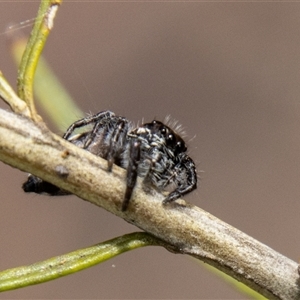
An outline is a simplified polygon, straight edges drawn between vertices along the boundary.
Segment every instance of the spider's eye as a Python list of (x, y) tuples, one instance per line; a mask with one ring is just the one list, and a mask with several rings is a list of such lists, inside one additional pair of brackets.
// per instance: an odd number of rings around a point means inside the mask
[(173, 134), (169, 134), (167, 137), (167, 141), (168, 143), (172, 143), (174, 140), (174, 135)]
[(177, 140), (176, 135), (175, 135), (172, 133), (171, 133), (167, 135), (166, 141), (168, 146), (173, 148), (175, 151), (175, 153), (179, 153), (184, 151), (184, 148), (185, 146), (183, 142)]
[(178, 141), (176, 144), (176, 151), (177, 153), (184, 152), (188, 149), (187, 148), (184, 142), (182, 141)]

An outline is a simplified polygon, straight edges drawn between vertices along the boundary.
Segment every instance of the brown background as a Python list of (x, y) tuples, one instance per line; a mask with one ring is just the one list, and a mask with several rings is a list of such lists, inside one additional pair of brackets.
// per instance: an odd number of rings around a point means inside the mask
[[(300, 3), (257, 3), (113, 2), (65, 1), (58, 13), (55, 24), (44, 53), (53, 68), (85, 113), (109, 109), (134, 121), (160, 119), (169, 114), (183, 124), (188, 134), (190, 154), (202, 171), (200, 189), (185, 198), (216, 216), (296, 261), (300, 259), (300, 244), (298, 224), (300, 205), (300, 139), (299, 135), (300, 113)], [(21, 185), (27, 174), (0, 163), (1, 206), (0, 211), (0, 270), (28, 264), (84, 247), (136, 230), (133, 226), (99, 208), (72, 196), (61, 198), (50, 198), (22, 192)], [(52, 282), (2, 294), (0, 298), (220, 298), (234, 299), (245, 297), (194, 261), (187, 257), (171, 254), (160, 248), (147, 248), (131, 252), (90, 269)], [(8, 53), (4, 31), (8, 23), (25, 21), (35, 16), (39, 2), (12, 2), (0, 4), (0, 68), (14, 85), (16, 78), (16, 69)], [(26, 34), (31, 28), (24, 28)]]

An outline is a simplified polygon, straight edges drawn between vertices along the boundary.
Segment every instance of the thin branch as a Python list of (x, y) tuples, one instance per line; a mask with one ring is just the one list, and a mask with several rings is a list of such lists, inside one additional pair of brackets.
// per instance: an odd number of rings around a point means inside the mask
[(107, 162), (96, 156), (75, 146), (51, 133), (41, 123), (37, 125), (30, 120), (10, 112), (0, 110), (0, 160), (14, 167), (34, 174), (60, 187), (69, 191), (83, 199), (102, 207), (130, 223), (159, 238), (181, 253), (191, 255), (217, 268), (244, 283), (269, 299), (299, 299), (300, 295), (299, 286), (299, 275), (297, 271), (298, 264), (197, 207), (189, 204), (183, 200), (168, 206), (162, 206), (164, 196), (152, 190), (151, 195), (144, 192), (139, 180), (127, 212), (120, 212), (125, 189), (125, 170), (116, 166), (111, 173), (107, 172)]
[(108, 241), (97, 244), (93, 246), (77, 250), (70, 253), (51, 258), (44, 261), (32, 264), (33, 265), (19, 267), (0, 272), (0, 292), (24, 287), (35, 284), (43, 283), (64, 276), (68, 275), (95, 265), (128, 251), (147, 246), (165, 246), (163, 242), (144, 232), (136, 232), (112, 239)]
[[(35, 100), (51, 120), (54, 125), (62, 131), (65, 129), (65, 124), (70, 124), (79, 119), (84, 117), (84, 115), (80, 109), (73, 100), (71, 96), (55, 74), (46, 60), (43, 56), (40, 56), (34, 80), (34, 93), (36, 97)], [(13, 31), (7, 33), (11, 54), (17, 66), (19, 66), (23, 53), (27, 43), (27, 39), (18, 32)]]
[(46, 42), (48, 36), (53, 26), (53, 21), (57, 11), (58, 7), (61, 2), (60, 0), (45, 0), (41, 2), (36, 21), (22, 59), (19, 70), (18, 81), (18, 93), (19, 97), (25, 101), (28, 105), (31, 113), (32, 119), (36, 121), (41, 121), (41, 120), (36, 111), (33, 98), (33, 85), (34, 77), (39, 58)]
[(17, 96), (3, 75), (1, 71), (0, 72), (0, 97), (10, 106), (13, 111), (19, 114), (23, 115), (27, 117), (31, 117), (31, 114), (29, 109), (25, 102)]

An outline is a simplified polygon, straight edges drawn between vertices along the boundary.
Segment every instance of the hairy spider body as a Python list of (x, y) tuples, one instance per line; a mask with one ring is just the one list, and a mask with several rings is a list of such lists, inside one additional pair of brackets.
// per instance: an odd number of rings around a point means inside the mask
[[(163, 201), (164, 204), (171, 202), (192, 191), (197, 188), (197, 177), (195, 164), (191, 158), (186, 154), (187, 148), (182, 138), (164, 123), (155, 120), (135, 128), (132, 123), (123, 117), (117, 116), (112, 112), (108, 111), (104, 111), (77, 121), (70, 126), (63, 137), (65, 139), (79, 147), (105, 159), (108, 161), (108, 171), (111, 171), (114, 164), (118, 165), (127, 170), (127, 184), (122, 209), (124, 212), (127, 208), (138, 176), (142, 177), (145, 185), (154, 187), (159, 190), (163, 190), (172, 184), (175, 187)], [(28, 179), (23, 185), (24, 192), (34, 192), (39, 194), (60, 195), (65, 195), (69, 193), (33, 175), (29, 175)], [(93, 125), (92, 129), (77, 135), (72, 135), (75, 129), (83, 127), (89, 125)]]

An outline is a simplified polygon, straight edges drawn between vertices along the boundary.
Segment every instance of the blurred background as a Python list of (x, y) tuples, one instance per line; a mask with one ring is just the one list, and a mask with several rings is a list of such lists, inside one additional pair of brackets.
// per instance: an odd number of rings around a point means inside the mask
[[(180, 121), (186, 129), (190, 155), (197, 164), (201, 180), (198, 190), (184, 198), (297, 262), (300, 257), (300, 240), (297, 231), (300, 189), (300, 133), (300, 3), (238, 3), (156, 2), (64, 1), (58, 13), (44, 53), (48, 62), (84, 112), (88, 113), (108, 109), (133, 121), (150, 121), (154, 118), (162, 120), (168, 115)], [(138, 230), (122, 220), (99, 208), (74, 196), (54, 198), (32, 194), (24, 194), (21, 187), (27, 175), (0, 162), (1, 207), (0, 212), (0, 270), (30, 264)], [(88, 270), (44, 284), (1, 294), (0, 299), (15, 298), (161, 298), (234, 299), (247, 298), (227, 283), (190, 258), (171, 254), (163, 249), (149, 247), (125, 254)], [(10, 55), (5, 33), (7, 26), (12, 23), (20, 23), (35, 17), (40, 1), (0, 2), (0, 69), (15, 88), (17, 72)], [(49, 126), (58, 134), (62, 133), (45, 118)], [(29, 35), (31, 26), (21, 30)], [(0, 107), (9, 109), (3, 102)], [(41, 116), (46, 114), (39, 109)]]

